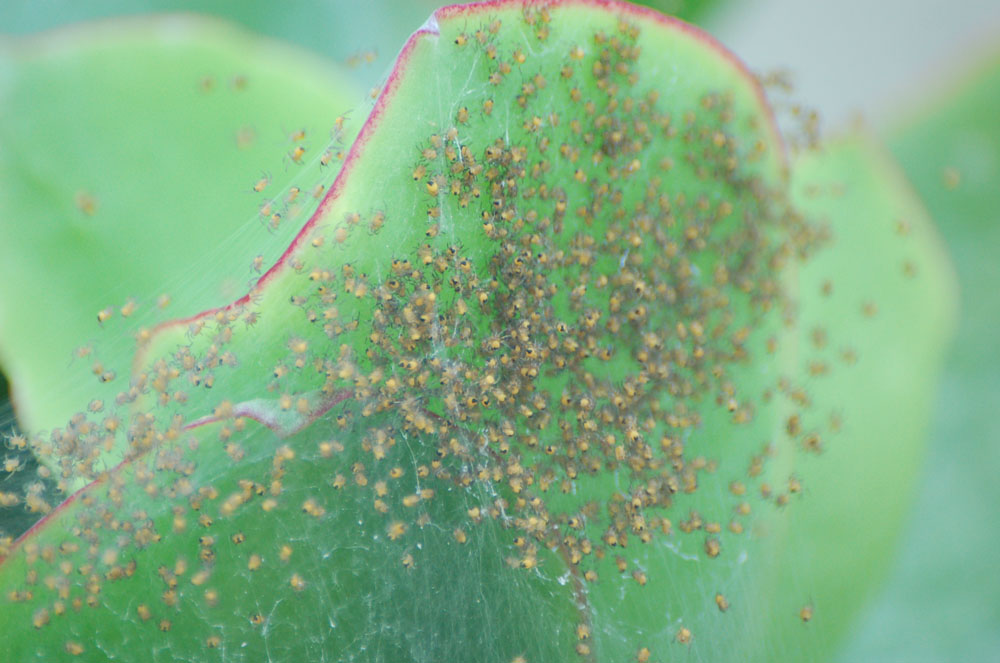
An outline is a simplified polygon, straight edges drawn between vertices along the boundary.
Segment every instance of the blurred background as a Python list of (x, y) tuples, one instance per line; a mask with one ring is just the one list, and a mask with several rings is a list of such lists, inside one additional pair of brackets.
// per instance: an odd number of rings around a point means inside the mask
[[(859, 116), (886, 143), (935, 218), (960, 275), (962, 312), (956, 342), (945, 370), (932, 427), (924, 477), (890, 577), (853, 632), (840, 657), (840, 662), (1000, 661), (1000, 463), (1000, 344), (995, 341), (1000, 318), (1000, 95), (1000, 3), (995, 0), (890, 0), (817, 3), (794, 0), (662, 0), (645, 3), (703, 26), (760, 74), (783, 70), (794, 85), (793, 98), (805, 107), (818, 110), (824, 134), (846, 130)], [(0, 36), (8, 38), (93, 19), (125, 15), (186, 11), (214, 14), (342, 63), (365, 89), (378, 85), (406, 37), (440, 4), (429, 0), (385, 0), (308, 2), (140, 0), (6, 0), (0, 4)], [(13, 426), (5, 382), (0, 374), (0, 425)], [(4, 523), (9, 532), (28, 526)]]

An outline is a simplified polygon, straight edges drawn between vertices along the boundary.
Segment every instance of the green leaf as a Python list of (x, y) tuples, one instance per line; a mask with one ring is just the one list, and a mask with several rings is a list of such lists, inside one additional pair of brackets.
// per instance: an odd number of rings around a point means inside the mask
[(935, 402), (930, 451), (921, 478), (922, 486), (904, 542), (897, 569), (843, 660), (985, 660), (996, 657), (1000, 624), (995, 598), (1000, 592), (996, 558), (991, 552), (1000, 544), (994, 513), (1000, 494), (996, 480), (1000, 434), (993, 395), (1000, 393), (1000, 348), (996, 342), (996, 326), (1000, 316), (1000, 270), (996, 259), (1000, 240), (1000, 132), (1000, 55), (995, 50), (969, 69), (953, 74), (932, 96), (888, 132), (891, 150), (938, 225), (959, 272), (961, 316), (955, 344), (948, 355), (940, 392)]
[[(137, 333), (172, 317), (190, 315), (238, 296), (274, 260), (316, 203), (311, 194), (314, 181), (327, 181), (318, 162), (327, 148), (335, 119), (357, 101), (357, 92), (336, 72), (294, 50), (244, 34), (218, 22), (173, 17), (158, 21), (138, 20), (5, 43), (0, 59), (0, 239), (0, 358), (11, 381), (21, 424), (30, 432), (61, 427), (93, 398), (111, 404), (126, 385)], [(292, 179), (305, 189), (294, 203), (288, 203)], [(307, 148), (299, 163), (290, 156), (299, 145)], [(305, 139), (296, 143), (288, 135), (304, 128)], [(112, 318), (100, 325), (95, 318), (106, 309)], [(105, 386), (99, 381), (114, 374), (120, 377)], [(252, 189), (269, 179), (260, 193)], [(263, 256), (255, 272), (254, 257)]]
[[(892, 564), (900, 530), (913, 502), (924, 453), (923, 446), (944, 353), (954, 329), (957, 288), (950, 261), (926, 211), (882, 146), (863, 134), (830, 142), (821, 153), (806, 154), (796, 162), (794, 180), (801, 211), (828, 220), (834, 244), (803, 265), (798, 280), (800, 373), (815, 407), (802, 426), (816, 426), (824, 419), (835, 419), (838, 429), (820, 458), (799, 460), (793, 470), (808, 489), (801, 508), (792, 511), (782, 563), (786, 578), (813, 577), (807, 591), (816, 614), (817, 639), (832, 651)], [(796, 612), (795, 599), (781, 598), (785, 614)]]
[[(571, 3), (546, 9), (501, 3), (441, 10), (409, 41), (329, 194), (273, 269), (233, 304), (159, 326), (136, 355), (120, 433), (110, 440), (78, 423), (61, 436), (38, 439), (92, 483), (11, 548), (0, 567), (0, 615), (23, 628), (10, 644), (18, 655), (126, 654), (148, 641), (159, 659), (222, 658), (509, 661), (824, 658), (864, 597), (844, 577), (878, 577), (919, 458), (920, 419), (948, 325), (949, 271), (920, 211), (872, 150), (852, 144), (797, 162), (790, 184), (782, 148), (755, 81), (722, 49), (697, 29), (624, 6)], [(854, 511), (866, 496), (866, 521), (845, 530), (828, 519)], [(899, 214), (912, 217), (905, 241), (892, 233)], [(837, 358), (846, 345), (859, 355), (854, 368)], [(94, 456), (117, 467), (106, 474), (86, 464)]]

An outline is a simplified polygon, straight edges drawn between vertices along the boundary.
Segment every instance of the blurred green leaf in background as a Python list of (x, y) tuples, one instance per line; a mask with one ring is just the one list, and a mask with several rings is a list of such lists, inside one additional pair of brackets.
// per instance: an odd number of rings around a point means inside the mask
[(935, 96), (904, 117), (886, 133), (889, 147), (936, 221), (955, 262), (961, 285), (959, 330), (943, 376), (932, 428), (932, 444), (897, 566), (883, 594), (859, 629), (858, 637), (845, 653), (842, 661), (913, 661), (994, 660), (1000, 651), (1000, 520), (997, 513), (1000, 508), (1000, 420), (996, 412), (1000, 397), (1000, 204), (1000, 52), (993, 52), (946, 83), (935, 91)]

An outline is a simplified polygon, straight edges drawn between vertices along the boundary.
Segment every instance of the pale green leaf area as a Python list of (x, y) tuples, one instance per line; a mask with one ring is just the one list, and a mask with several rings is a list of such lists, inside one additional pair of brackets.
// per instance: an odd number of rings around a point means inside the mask
[(961, 311), (956, 340), (948, 355), (934, 413), (929, 454), (921, 474), (920, 489), (891, 581), (865, 620), (843, 661), (906, 661), (994, 660), (1000, 651), (1000, 569), (995, 552), (1000, 542), (996, 511), (1000, 496), (996, 475), (1000, 462), (1000, 426), (995, 411), (1000, 389), (1000, 345), (996, 342), (1000, 308), (1000, 123), (1000, 58), (993, 56), (948, 81), (931, 104), (920, 108), (889, 132), (889, 145), (913, 186), (930, 210), (955, 261), (961, 289)]
[[(166, 319), (189, 316), (238, 297), (277, 256), (316, 204), (312, 187), (330, 180), (339, 160), (334, 153), (325, 169), (319, 163), (328, 148), (337, 153), (345, 148), (330, 136), (338, 117), (359, 103), (359, 92), (334, 70), (294, 50), (214, 22), (177, 18), (154, 22), (142, 19), (3, 43), (0, 65), (0, 175), (4, 183), (0, 206), (0, 357), (12, 384), (21, 425), (31, 431), (57, 428), (97, 398), (110, 405), (128, 384), (129, 362), (139, 340), (134, 335)], [(289, 185), (293, 178), (303, 190), (296, 196)], [(99, 324), (98, 313), (107, 310), (109, 319)], [(305, 131), (300, 141), (291, 134)]]
[[(108, 436), (101, 412), (83, 416), (59, 436), (39, 436), (34, 447), (86, 488), (10, 549), (0, 567), (0, 618), (16, 627), (5, 642), (16, 658), (129, 657), (141, 641), (153, 660), (517, 661), (826, 660), (885, 569), (922, 457), (922, 432), (943, 345), (951, 326), (951, 271), (926, 217), (882, 153), (858, 138), (786, 162), (754, 83), (713, 41), (687, 27), (628, 10), (571, 3), (544, 11), (511, 4), (441, 12), (409, 45), (325, 201), (267, 277), (232, 295), (235, 304), (156, 328), (123, 372), (136, 386), (112, 412), (122, 423)], [(252, 172), (241, 180), (256, 239), (274, 249), (279, 236), (260, 229)], [(284, 162), (295, 143), (282, 133), (268, 166)]]
[(69, 0), (50, 0), (43, 4), (29, 0), (11, 0), (0, 5), (0, 30), (12, 34), (27, 34), (98, 19), (166, 13), (188, 12), (213, 16), (230, 21), (256, 33), (294, 44), (343, 65), (350, 65), (345, 74), (366, 89), (377, 84), (392, 63), (403, 41), (437, 7), (447, 3), (434, 0), (370, 0), (363, 2), (350, 2), (346, 0), (297, 0), (293, 2), (274, 2), (270, 0), (243, 0), (236, 2), (225, 0), (91, 0), (84, 2)]

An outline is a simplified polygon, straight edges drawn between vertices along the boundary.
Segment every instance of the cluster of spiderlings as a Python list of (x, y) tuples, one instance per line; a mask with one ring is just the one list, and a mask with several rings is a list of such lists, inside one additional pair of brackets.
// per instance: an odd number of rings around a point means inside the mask
[[(294, 222), (315, 209), (314, 201), (321, 199), (327, 187), (322, 169), (338, 164), (345, 158), (344, 135), (345, 116), (339, 116), (335, 121), (328, 140), (318, 155), (310, 154), (310, 137), (304, 129), (292, 132), (288, 139), (291, 146), (286, 155), (288, 162), (298, 167), (310, 166), (308, 176), (312, 181), (300, 177), (297, 184), (287, 186), (277, 197), (265, 198), (259, 207), (259, 217), (272, 231), (277, 230), (285, 219)], [(273, 185), (271, 173), (264, 172), (253, 183), (251, 189), (254, 193), (262, 194)], [(255, 259), (252, 266), (255, 272), (260, 273), (263, 266), (263, 256)]]
[[(474, 61), (485, 95), (465, 95), (446, 125), (420, 139), (400, 184), (413, 192), (414, 210), (371, 208), (347, 212), (314, 228), (286, 259), (287, 270), (236, 304), (167, 330), (150, 347), (171, 351), (144, 363), (116, 404), (133, 410), (125, 426), (118, 415), (75, 421), (44, 443), (62, 460), (63, 476), (99, 479), (77, 528), (87, 559), (81, 572), (94, 582), (73, 591), (58, 574), (50, 584), (57, 597), (36, 614), (42, 625), (72, 602), (96, 602), (102, 582), (132, 576), (136, 566), (119, 551), (188, 536), (191, 555), (161, 568), (161, 604), (138, 603), (137, 617), (168, 631), (180, 600), (179, 577), (199, 589), (198, 600), (209, 608), (226, 601), (209, 583), (221, 555), (254, 574), (264, 570), (297, 595), (318, 582), (307, 567), (294, 567), (292, 545), (253, 539), (253, 518), (296, 511), (321, 524), (340, 512), (338, 500), (364, 500), (383, 522), (375, 538), (399, 546), (399, 569), (410, 571), (423, 563), (411, 537), (433, 521), (462, 546), (484, 522), (497, 524), (510, 533), (509, 567), (532, 570), (551, 551), (569, 564), (577, 581), (598, 580), (589, 558), (605, 558), (635, 539), (646, 544), (662, 533), (698, 534), (707, 559), (719, 557), (721, 527), (682, 502), (718, 464), (691, 437), (707, 410), (725, 411), (735, 427), (751, 421), (771, 394), (741, 389), (734, 375), (754, 361), (763, 335), (780, 333), (780, 313), (791, 315), (780, 283), (784, 262), (811, 249), (818, 235), (763, 178), (764, 142), (746, 141), (756, 130), (740, 125), (727, 91), (711, 92), (667, 112), (654, 83), (639, 75), (638, 27), (626, 22), (568, 47), (555, 76), (532, 61), (531, 48), (503, 50), (498, 19), (454, 38), (454, 53)], [(253, 447), (248, 417), (288, 436), (310, 424), (331, 432), (315, 449)], [(122, 428), (127, 442), (128, 473), (92, 467)], [(205, 457), (220, 450), (241, 468), (240, 479), (212, 480)], [(546, 10), (527, 10), (523, 25), (537, 44), (548, 44), (551, 28)], [(127, 494), (170, 497), (170, 513), (131, 512)], [(211, 412), (190, 408), (193, 390), (219, 387), (222, 397)], [(822, 442), (792, 414), (787, 421), (787, 434), (818, 451)], [(730, 486), (738, 516), (748, 515), (747, 484), (735, 479)], [(804, 409), (808, 404), (802, 389), (786, 378), (773, 386)], [(432, 506), (442, 493), (461, 493), (462, 513)], [(645, 586), (647, 575), (618, 556), (619, 571)], [(388, 251), (347, 253), (396, 233)], [(60, 555), (52, 548), (27, 552), (57, 569)], [(750, 463), (748, 482), (762, 476), (767, 449)], [(589, 655), (589, 625), (579, 625), (577, 652)], [(304, 486), (305, 455), (323, 479)], [(191, 434), (199, 427), (218, 434), (218, 447)], [(794, 477), (777, 498), (802, 490)], [(693, 634), (683, 627), (674, 639), (690, 643)], [(255, 628), (267, 620), (259, 611), (248, 617)], [(258, 335), (268, 333), (282, 341), (262, 345)], [(728, 531), (739, 535), (744, 526), (734, 517)], [(725, 613), (729, 601), (718, 593), (715, 604)], [(761, 483), (761, 495), (773, 498), (772, 486)]]
[(765, 73), (759, 77), (760, 84), (767, 90), (769, 102), (781, 127), (783, 137), (787, 145), (794, 150), (815, 149), (821, 145), (820, 117), (817, 110), (803, 106), (794, 96), (794, 90), (791, 80), (791, 73), (783, 68)]
[[(728, 408), (736, 424), (753, 417), (754, 399), (738, 392), (730, 368), (750, 361), (745, 342), (766, 313), (783, 305), (778, 278), (784, 261), (813, 240), (808, 227), (743, 164), (754, 159), (757, 146), (744, 146), (727, 130), (733, 113), (725, 94), (709, 94), (679, 117), (659, 111), (655, 89), (638, 97), (636, 27), (622, 22), (616, 34), (594, 34), (591, 43), (571, 49), (559, 81), (547, 82), (521, 50), (501, 54), (492, 41), (501, 24), (495, 22), (455, 40), (457, 49), (479, 49), (497, 99), (514, 99), (524, 123), (487, 140), (497, 102), (487, 97), (480, 113), (458, 108), (454, 124), (419, 145), (412, 185), (424, 195), (425, 239), (414, 251), (393, 256), (388, 273), (377, 281), (350, 264), (318, 270), (323, 285), (303, 305), (342, 290), (370, 302), (357, 308), (371, 314), (354, 320), (367, 338), (328, 363), (324, 392), (352, 390), (358, 413), (399, 412), (398, 432), (425, 440), (438, 456), (437, 476), (464, 485), (481, 481), (499, 490), (507, 522), (550, 550), (563, 546), (570, 560), (670, 528), (663, 515), (677, 493), (695, 492), (699, 473), (714, 466), (703, 457), (689, 458), (684, 442), (706, 403)], [(569, 493), (578, 477), (620, 471), (627, 477), (625, 494), (605, 495), (606, 504), (548, 496)], [(365, 439), (377, 461), (397, 432), (375, 428)], [(446, 227), (475, 218), (479, 236), (456, 245)], [(347, 232), (393, 225), (377, 211), (368, 225), (360, 214), (347, 214)], [(588, 521), (600, 524), (602, 546), (582, 544), (578, 533)], [(557, 107), (533, 96), (550, 85), (566, 98)], [(530, 568), (534, 549), (526, 543), (517, 563)], [(597, 84), (586, 97), (576, 83), (587, 76)], [(707, 556), (718, 555), (717, 541), (708, 538)], [(678, 177), (687, 184), (681, 191), (669, 183)]]

